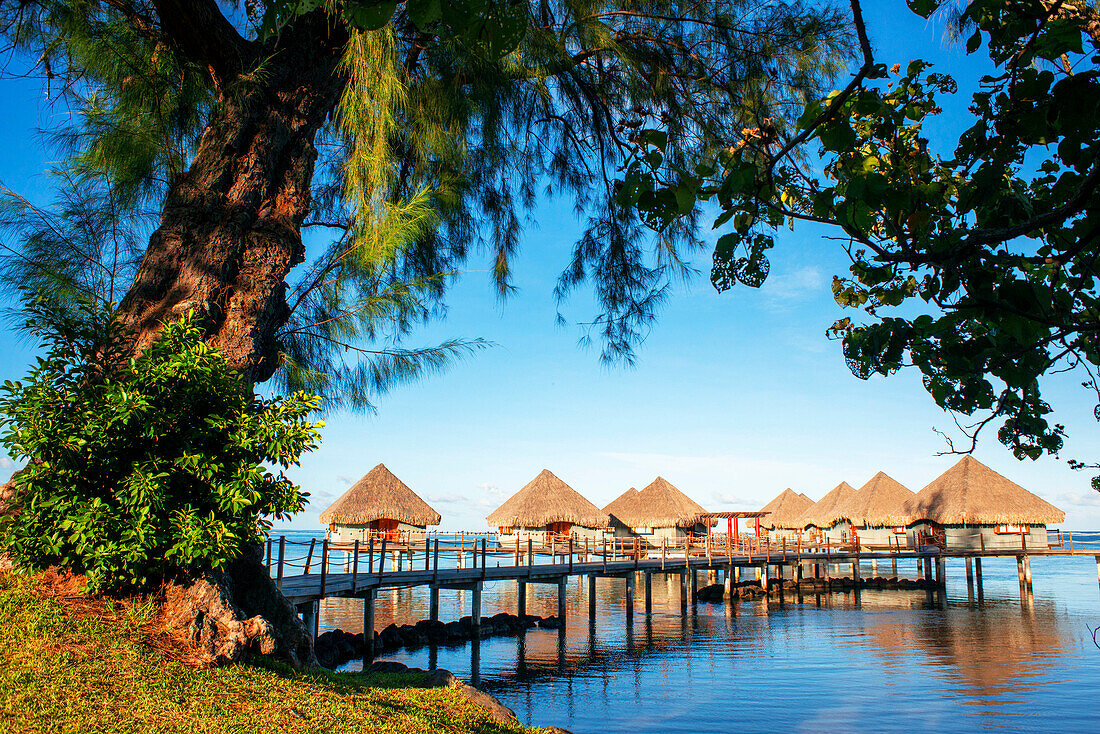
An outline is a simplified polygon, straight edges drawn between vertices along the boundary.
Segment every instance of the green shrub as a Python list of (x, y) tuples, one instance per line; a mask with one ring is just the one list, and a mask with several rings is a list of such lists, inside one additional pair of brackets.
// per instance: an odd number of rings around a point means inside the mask
[(111, 314), (86, 310), (78, 319), (38, 298), (29, 304), (31, 326), (42, 338), (47, 357), (39, 358), (24, 382), (6, 382), (0, 389), (0, 414), (4, 431), (0, 439), (13, 459), (27, 459), (27, 468), (17, 475), (14, 513), (0, 519), (0, 549), (30, 569), (58, 565), (87, 575), (89, 590), (100, 591), (146, 586), (178, 570), (219, 568), (240, 555), (246, 545), (260, 542), (272, 516), (280, 519), (302, 509), (307, 496), (281, 473), (273, 474), (267, 466), (287, 468), (319, 443), (318, 423), (307, 422), (307, 415), (319, 408), (319, 398), (300, 393), (288, 398), (262, 399), (228, 367), (224, 358), (202, 341), (200, 329), (192, 315), (165, 325), (159, 339), (137, 359), (127, 358), (127, 336)]

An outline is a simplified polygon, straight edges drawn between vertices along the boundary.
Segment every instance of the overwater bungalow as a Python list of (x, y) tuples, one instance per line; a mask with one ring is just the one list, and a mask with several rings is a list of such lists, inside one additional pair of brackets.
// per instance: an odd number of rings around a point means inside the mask
[(803, 527), (799, 522), (799, 518), (810, 508), (814, 505), (814, 501), (805, 495), (787, 488), (762, 508), (761, 512), (769, 513), (760, 520), (760, 525), (768, 530), (771, 540), (796, 540), (799, 536)]
[(1046, 525), (1064, 521), (1064, 512), (996, 472), (968, 455), (930, 483), (902, 506), (901, 513), (911, 519), (907, 535), (910, 547), (918, 547), (930, 542), (952, 550), (973, 550), (1007, 548), (1048, 548)]
[(856, 490), (846, 482), (843, 481), (834, 488), (797, 518), (794, 523), (807, 531), (811, 538), (833, 542), (844, 542), (851, 539), (850, 524), (844, 514), (839, 511)]
[(320, 514), (320, 522), (327, 524), (330, 542), (350, 543), (356, 540), (366, 541), (373, 537), (394, 541), (425, 531), (427, 527), (441, 523), (441, 515), (380, 463), (357, 482)]
[(530, 482), (512, 496), (487, 517), (488, 525), (497, 527), (500, 535), (503, 543), (518, 539), (522, 541), (530, 539), (536, 543), (547, 543), (551, 538), (566, 539), (571, 536), (582, 539), (601, 540), (610, 523), (608, 515), (578, 493), (549, 470), (545, 469)]
[(710, 521), (705, 518), (706, 510), (662, 477), (658, 477), (641, 491), (631, 495), (629, 490), (618, 498), (605, 510), (611, 518), (616, 537), (637, 537), (659, 547), (663, 539), (678, 541), (689, 535), (705, 534)]
[(639, 494), (636, 488), (631, 487), (601, 510), (609, 516), (610, 526), (614, 533), (615, 537), (633, 537), (630, 527), (621, 517), (629, 514), (629, 506)]
[(907, 543), (906, 535), (909, 518), (902, 510), (904, 504), (917, 495), (886, 474), (880, 471), (850, 497), (837, 513), (845, 515), (861, 546), (875, 548), (905, 547)]

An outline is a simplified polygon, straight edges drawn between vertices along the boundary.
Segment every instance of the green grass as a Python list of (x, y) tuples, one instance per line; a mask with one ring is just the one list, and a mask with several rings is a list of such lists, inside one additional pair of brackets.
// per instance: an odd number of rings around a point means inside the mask
[(533, 731), (494, 722), (456, 690), (415, 688), (418, 677), (407, 675), (363, 675), (295, 671), (280, 665), (235, 665), (213, 670), (197, 670), (179, 661), (170, 643), (155, 634), (156, 607), (148, 600), (118, 601), (83, 597), (50, 574), (26, 577), (0, 573), (0, 732), (19, 732), (305, 732), (443, 732), (488, 734)]

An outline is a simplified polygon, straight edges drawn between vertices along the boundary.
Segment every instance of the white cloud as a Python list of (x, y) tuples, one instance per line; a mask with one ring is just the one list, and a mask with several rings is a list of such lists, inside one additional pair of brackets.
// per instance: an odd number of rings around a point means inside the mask
[(1075, 493), (1069, 492), (1058, 495), (1054, 503), (1056, 505), (1060, 503), (1078, 507), (1096, 507), (1100, 508), (1100, 492)]
[(440, 504), (454, 504), (467, 503), (471, 500), (463, 495), (456, 493), (441, 494), (435, 493), (428, 493), (427, 498), (428, 502)]
[(768, 302), (773, 306), (788, 306), (798, 302), (816, 299), (827, 293), (827, 284), (826, 277), (818, 266), (802, 266), (790, 271), (776, 273), (767, 279), (761, 290)]
[(352, 486), (353, 482), (352, 478), (345, 475), (341, 475), (337, 477), (338, 481), (342, 483), (346, 486)]
[(0, 469), (7, 470), (11, 470), (15, 468), (15, 464), (7, 457), (0, 457)]
[(503, 495), (503, 490), (495, 485), (487, 482), (483, 482), (477, 485), (476, 485), (478, 489), (488, 494), (498, 496)]

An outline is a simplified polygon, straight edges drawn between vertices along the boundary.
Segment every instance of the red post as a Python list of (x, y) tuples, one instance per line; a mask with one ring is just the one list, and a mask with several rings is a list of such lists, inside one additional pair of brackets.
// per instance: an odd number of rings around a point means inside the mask
[(734, 543), (735, 547), (739, 546), (739, 520), (735, 518), (731, 518), (730, 521), (732, 525), (733, 531)]
[(755, 533), (758, 538), (761, 536), (761, 530), (760, 517), (756, 515), (755, 520)]

